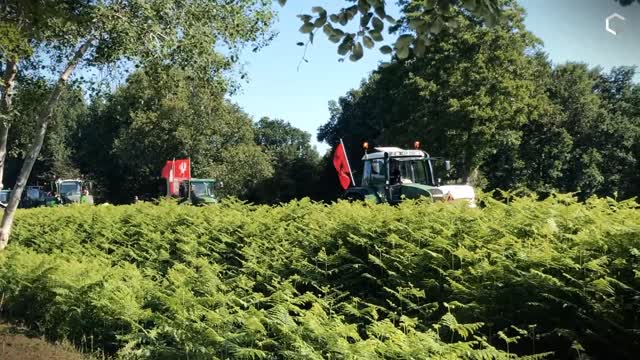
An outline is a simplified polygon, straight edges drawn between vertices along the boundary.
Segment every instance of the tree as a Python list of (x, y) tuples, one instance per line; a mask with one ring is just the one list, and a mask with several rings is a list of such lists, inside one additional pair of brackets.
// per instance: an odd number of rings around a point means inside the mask
[(192, 173), (194, 177), (213, 177), (224, 182), (224, 192), (229, 195), (242, 196), (246, 189), (271, 174), (271, 167), (268, 158), (255, 143), (251, 119), (236, 106), (224, 99), (226, 88), (224, 83), (201, 79), (194, 79), (190, 72), (174, 68), (140, 70), (129, 77), (126, 84), (102, 101), (97, 101), (92, 115), (80, 127), (81, 137), (78, 141), (78, 149), (81, 159), (82, 169), (98, 178), (112, 201), (127, 202), (136, 194), (158, 195), (157, 181), (165, 161), (174, 158), (191, 157)]
[(410, 146), (414, 140), (422, 140), (425, 148), (433, 155), (441, 155), (453, 160), (456, 165), (455, 176), (473, 181), (476, 185), (491, 189), (527, 189), (543, 195), (554, 191), (577, 192), (585, 198), (593, 194), (628, 197), (637, 195), (638, 137), (639, 89), (633, 82), (634, 69), (618, 68), (607, 74), (600, 69), (590, 69), (582, 64), (569, 64), (553, 67), (542, 50), (537, 39), (524, 28), (521, 10), (513, 3), (503, 2), (500, 22), (493, 28), (478, 27), (473, 17), (461, 11), (455, 30), (445, 29), (435, 36), (428, 52), (419, 57), (411, 54), (407, 60), (381, 66), (359, 89), (351, 90), (336, 103), (330, 104), (331, 119), (319, 129), (318, 139), (335, 146), (342, 137), (355, 170), (361, 167), (358, 161), (362, 154), (360, 144), (365, 140), (374, 145)]
[(310, 134), (294, 127), (289, 123), (279, 119), (271, 119), (264, 117), (255, 124), (255, 141), (271, 159), (271, 164), (274, 170), (273, 176), (263, 180), (254, 186), (248, 198), (253, 202), (264, 203), (273, 203), (286, 202), (308, 196), (317, 199), (317, 183), (319, 168), (319, 156), (310, 143)]
[[(87, 108), (82, 89), (71, 84), (63, 94), (51, 117), (48, 137), (44, 141), (42, 150), (34, 166), (34, 171), (40, 183), (49, 181), (56, 177), (79, 177), (80, 173), (75, 163), (75, 134), (78, 124), (86, 116)], [(50, 85), (45, 79), (21, 78), (16, 89), (14, 108), (15, 112), (12, 130), (9, 134), (7, 160), (7, 168), (5, 180), (7, 184), (14, 184), (17, 173), (17, 168), (28, 149), (29, 143), (35, 132), (35, 124), (31, 121), (36, 115), (36, 111), (42, 100), (52, 90)]]
[[(139, 64), (151, 62), (192, 69), (195, 75), (207, 77), (220, 77), (221, 71), (231, 66), (237, 55), (237, 51), (243, 44), (256, 43), (260, 46), (272, 20), (272, 9), (266, 1), (250, 0), (221, 5), (206, 0), (184, 1), (159, 0), (151, 1), (137, 0), (103, 1), (73, 0), (61, 1), (20, 0), (3, 2), (1, 17), (4, 31), (11, 34), (10, 40), (2, 43), (2, 62), (4, 66), (1, 113), (4, 121), (10, 117), (11, 107), (7, 105), (20, 61), (33, 60), (32, 54), (48, 56), (64, 66), (59, 70), (54, 86), (37, 117), (36, 131), (3, 217), (0, 238), (0, 250), (7, 246), (14, 215), (21, 195), (43, 143), (51, 115), (69, 79), (79, 65), (113, 64), (123, 60)], [(229, 48), (225, 55), (215, 49), (225, 45)], [(0, 159), (3, 151), (6, 145), (0, 144)], [(15, 50), (26, 48), (22, 52)]]
[(345, 141), (350, 159), (361, 158), (360, 142), (367, 140), (373, 145), (410, 146), (414, 140), (422, 140), (425, 147), (432, 155), (445, 156), (457, 163), (457, 176), (465, 180), (477, 177), (477, 171), (488, 157), (502, 148), (517, 149), (522, 137), (521, 126), (549, 107), (544, 91), (538, 84), (535, 60), (526, 54), (539, 45), (538, 40), (523, 27), (523, 10), (512, 3), (512, 7), (504, 10), (502, 22), (493, 29), (477, 27), (473, 19), (463, 12), (456, 19), (459, 27), (454, 31), (444, 30), (437, 35), (428, 53), (404, 62), (396, 62), (377, 71), (357, 90), (340, 99), (339, 109), (333, 109), (331, 120), (320, 128), (318, 138), (334, 146), (340, 137)]

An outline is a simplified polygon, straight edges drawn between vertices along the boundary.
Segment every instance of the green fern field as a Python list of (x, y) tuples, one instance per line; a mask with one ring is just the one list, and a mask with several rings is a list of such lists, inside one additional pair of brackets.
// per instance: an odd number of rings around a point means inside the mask
[(172, 203), (20, 210), (9, 248), (0, 255), (1, 318), (26, 325), (51, 339), (66, 339), (80, 346), (121, 359), (505, 359), (509, 358), (592, 359), (636, 359), (640, 351), (640, 211), (636, 202), (596, 198), (581, 204), (567, 196), (557, 195), (543, 201), (520, 197), (504, 203), (485, 198), (483, 208), (470, 209), (461, 204), (435, 204), (408, 201), (397, 207), (342, 203), (330, 205), (301, 201), (274, 207), (254, 206), (231, 200), (211, 207), (186, 207)]

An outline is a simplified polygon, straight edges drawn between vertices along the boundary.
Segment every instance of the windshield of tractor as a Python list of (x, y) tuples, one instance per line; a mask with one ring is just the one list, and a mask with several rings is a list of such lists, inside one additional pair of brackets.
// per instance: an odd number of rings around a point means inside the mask
[(399, 184), (414, 183), (432, 185), (433, 183), (428, 166), (428, 162), (423, 159), (412, 159), (390, 159), (390, 178), (391, 184)]
[(199, 197), (206, 196), (213, 196), (214, 194), (214, 183), (212, 182), (192, 182), (191, 185), (191, 190), (194, 195)]
[(362, 186), (375, 185), (385, 185), (385, 167), (384, 160), (380, 159), (376, 159), (372, 160), (365, 161), (362, 182)]
[(60, 191), (58, 191), (62, 194), (69, 194), (67, 193), (76, 194), (80, 194), (81, 190), (81, 186), (80, 183), (76, 182), (63, 182), (61, 183), (60, 184)]
[(26, 192), (26, 198), (31, 200), (35, 200), (40, 198), (40, 190), (37, 188), (28, 188)]
[[(405, 183), (415, 183), (429, 185), (433, 185), (434, 183), (428, 161), (421, 158), (393, 158), (389, 160), (390, 168), (389, 173), (391, 185)], [(373, 186), (385, 184), (386, 170), (383, 158), (365, 161), (362, 182), (362, 186)]]

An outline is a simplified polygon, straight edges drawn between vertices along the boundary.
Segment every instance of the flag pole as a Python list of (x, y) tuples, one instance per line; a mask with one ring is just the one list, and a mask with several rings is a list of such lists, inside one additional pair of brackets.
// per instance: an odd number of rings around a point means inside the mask
[(353, 175), (349, 162), (346, 152), (346, 149), (343, 143), (343, 141), (341, 137), (340, 139), (340, 143), (342, 146), (344, 156), (346, 160), (348, 168), (352, 183), (353, 186), (356, 186), (355, 183)]
[(191, 183), (190, 185), (191, 179), (191, 165), (190, 156), (188, 157), (189, 169), (188, 187), (188, 196), (189, 202), (191, 199)]
[(173, 188), (175, 184), (175, 156), (172, 161), (171, 175), (170, 178), (170, 195), (172, 195), (174, 189)]

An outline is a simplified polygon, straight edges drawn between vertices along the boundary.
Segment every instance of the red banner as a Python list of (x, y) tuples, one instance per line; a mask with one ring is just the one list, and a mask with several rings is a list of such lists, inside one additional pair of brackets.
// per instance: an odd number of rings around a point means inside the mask
[(191, 178), (190, 167), (190, 159), (177, 159), (167, 161), (162, 170), (161, 175), (163, 178), (167, 179), (168, 185), (168, 191), (170, 195), (179, 195), (179, 185), (181, 181), (187, 180)]
[(351, 183), (350, 171), (348, 162), (344, 148), (343, 144), (341, 142), (337, 147), (334, 154), (333, 161), (334, 166), (338, 174), (339, 181), (343, 189), (347, 189)]

